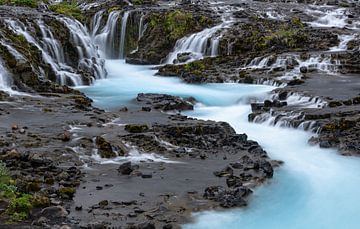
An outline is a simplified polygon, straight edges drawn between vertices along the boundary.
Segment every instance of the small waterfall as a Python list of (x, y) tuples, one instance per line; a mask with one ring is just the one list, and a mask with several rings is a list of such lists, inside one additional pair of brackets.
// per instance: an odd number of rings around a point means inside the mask
[[(334, 27), (343, 28), (349, 24), (345, 21), (347, 21), (348, 17), (346, 14), (346, 10), (341, 8), (339, 9), (333, 10), (329, 10), (327, 11), (320, 17), (314, 22), (312, 22), (308, 23), (312, 26), (317, 27)], [(311, 13), (313, 12), (311, 10), (307, 10)]]
[(97, 78), (103, 78), (106, 73), (104, 67), (104, 62), (100, 59), (95, 46), (91, 43), (91, 38), (86, 28), (79, 22), (73, 19), (62, 17), (55, 18), (64, 24), (68, 29), (70, 33), (72, 42), (77, 50), (79, 59), (77, 63), (67, 63), (64, 54), (64, 50), (60, 41), (56, 39), (50, 28), (42, 20), (38, 20), (34, 23), (39, 27), (41, 34), (39, 38), (32, 35), (32, 33), (27, 30), (27, 27), (34, 27), (30, 24), (25, 25), (23, 22), (16, 20), (5, 20), (9, 28), (16, 34), (24, 36), (27, 41), (37, 47), (41, 51), (44, 62), (50, 65), (57, 77), (57, 83), (64, 85), (69, 85), (78, 86), (83, 85), (82, 75), (78, 73), (79, 70), (86, 72), (91, 72)]
[(330, 51), (345, 51), (347, 50), (347, 46), (350, 41), (354, 39), (355, 39), (355, 35), (353, 34), (351, 35), (342, 35), (338, 36), (340, 41), (339, 45), (331, 48)]
[(101, 55), (101, 57), (109, 59), (114, 59), (118, 58), (118, 51), (117, 53), (118, 45), (117, 32), (118, 20), (120, 16), (120, 11), (112, 11), (109, 15), (106, 23), (104, 27), (99, 32), (102, 16), (105, 11), (100, 11), (95, 15), (93, 23), (93, 28), (92, 35), (94, 43), (97, 45)]
[[(207, 28), (200, 32), (191, 35), (187, 37), (182, 38), (176, 42), (175, 46), (174, 51), (169, 54), (167, 58), (166, 63), (173, 64), (181, 53), (191, 53), (192, 59), (200, 59), (208, 55), (217, 55), (218, 42), (219, 43), (217, 38), (213, 38), (215, 34), (219, 30), (224, 27), (224, 23), (211, 28)], [(211, 44), (209, 48), (209, 46), (209, 39)], [(211, 43), (211, 39), (215, 39), (212, 41)]]
[(9, 84), (10, 86), (8, 73), (1, 59), (0, 60), (0, 90), (2, 90), (6, 91), (10, 90)]
[(120, 46), (120, 59), (124, 59), (126, 54), (125, 53), (125, 43), (126, 31), (127, 23), (129, 15), (129, 13), (130, 12), (126, 11), (123, 16), (122, 18), (121, 29)]
[(147, 24), (144, 24), (144, 19), (146, 15), (147, 14), (142, 14), (141, 18), (140, 16), (139, 29), (138, 40), (140, 40), (144, 34), (144, 32), (145, 32), (147, 28)]
[(90, 34), (86, 27), (83, 26), (79, 21), (72, 19), (63, 17), (65, 18), (59, 18), (60, 21), (63, 21), (64, 25), (68, 28), (71, 34), (72, 41), (77, 48), (79, 56), (79, 62), (78, 67), (79, 69), (90, 70), (94, 75), (96, 79), (100, 79), (106, 77), (106, 71), (104, 67), (104, 60), (101, 59), (97, 49), (93, 42)]
[[(56, 59), (59, 58), (61, 59), (61, 52), (58, 48), (56, 41), (52, 40), (53, 36), (50, 30), (46, 30), (42, 29), (43, 34), (43, 38), (41, 42), (45, 47), (43, 48), (41, 44), (27, 31), (26, 26), (22, 22), (18, 21), (14, 21), (9, 19), (6, 22), (11, 30), (13, 30), (16, 34), (24, 36), (26, 40), (30, 43), (34, 45), (42, 52), (42, 56), (45, 62), (49, 64), (52, 68), (58, 78), (58, 83), (63, 84), (68, 84), (68, 79), (73, 85), (77, 86), (82, 84), (82, 81), (79, 75), (72, 72), (74, 70), (70, 66), (56, 62)], [(43, 22), (38, 21), (40, 29), (44, 26)], [(47, 49), (51, 50), (52, 53), (49, 53), (45, 50)], [(53, 54), (54, 56), (50, 55)]]

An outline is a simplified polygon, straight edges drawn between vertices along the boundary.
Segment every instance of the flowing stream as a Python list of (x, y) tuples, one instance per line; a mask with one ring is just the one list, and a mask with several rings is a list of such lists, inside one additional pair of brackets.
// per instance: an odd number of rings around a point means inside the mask
[(335, 150), (321, 149), (317, 146), (311, 146), (306, 142), (312, 134), (298, 130), (251, 123), (247, 122), (247, 116), (250, 111), (249, 99), (257, 98), (262, 101), (274, 87), (259, 85), (227, 84), (214, 84), (192, 85), (182, 83), (179, 79), (153, 76), (155, 71), (147, 67), (127, 65), (122, 60), (108, 60), (105, 65), (109, 75), (107, 79), (97, 81), (94, 86), (81, 88), (81, 90), (94, 99), (96, 106), (108, 109), (114, 109), (122, 105), (130, 105), (138, 93), (143, 92), (166, 93), (174, 95), (195, 97), (199, 102), (194, 111), (185, 114), (203, 119), (209, 119), (229, 122), (239, 134), (244, 132), (249, 135), (249, 138), (257, 141), (265, 148), (271, 158), (286, 162), (275, 174), (274, 178), (269, 182), (256, 190), (248, 208), (219, 212), (212, 211), (196, 214), (194, 224), (183, 225), (185, 229), (257, 228), (315, 228), (358, 228), (360, 212), (360, 196), (358, 192), (360, 185), (360, 162), (358, 158), (339, 156)]

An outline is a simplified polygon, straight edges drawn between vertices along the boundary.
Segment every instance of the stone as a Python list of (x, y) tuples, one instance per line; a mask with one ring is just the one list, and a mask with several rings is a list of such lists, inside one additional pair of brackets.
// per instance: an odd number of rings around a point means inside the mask
[(43, 209), (40, 214), (42, 218), (43, 217), (44, 217), (50, 220), (57, 220), (62, 219), (68, 216), (68, 213), (64, 207), (60, 206), (51, 206)]
[(122, 164), (121, 164), (118, 169), (119, 173), (121, 173), (123, 175), (129, 175), (133, 172), (133, 168), (132, 167), (131, 162), (127, 162)]
[(145, 179), (153, 178), (151, 177), (154, 175), (151, 174), (142, 174), (141, 177)]
[(61, 140), (65, 142), (70, 141), (71, 137), (71, 133), (68, 131), (64, 131), (64, 133), (62, 135)]

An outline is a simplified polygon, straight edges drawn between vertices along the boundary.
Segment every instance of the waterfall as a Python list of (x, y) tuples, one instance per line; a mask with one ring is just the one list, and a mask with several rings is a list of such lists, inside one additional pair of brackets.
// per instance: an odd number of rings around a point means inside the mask
[(116, 51), (118, 46), (117, 42), (118, 40), (116, 34), (118, 22), (118, 20), (120, 16), (120, 12), (118, 11), (112, 11), (109, 15), (107, 21), (105, 25), (102, 29), (103, 30), (99, 31), (102, 17), (103, 12), (105, 11), (100, 11), (95, 15), (93, 25), (93, 29), (92, 33), (94, 43), (97, 45), (101, 55), (101, 57), (109, 59), (113, 59), (117, 58), (117, 53)]
[(79, 21), (72, 19), (63, 17), (65, 18), (59, 18), (60, 21), (63, 21), (64, 25), (68, 28), (71, 34), (72, 41), (77, 48), (79, 56), (79, 64), (78, 68), (92, 71), (96, 79), (100, 79), (106, 77), (106, 71), (104, 67), (104, 60), (101, 59), (97, 49), (93, 42), (90, 34), (86, 27), (83, 26)]
[[(50, 65), (57, 77), (57, 83), (64, 85), (69, 85), (78, 86), (83, 85), (82, 76), (79, 72), (79, 70), (92, 73), (96, 79), (105, 77), (106, 73), (104, 66), (104, 61), (100, 59), (95, 46), (92, 42), (91, 37), (86, 28), (79, 22), (73, 19), (62, 17), (57, 17), (56, 19), (64, 24), (69, 30), (71, 37), (71, 41), (75, 47), (76, 47), (79, 59), (77, 63), (67, 63), (64, 54), (64, 50), (60, 41), (56, 39), (49, 26), (48, 26), (40, 19), (35, 22), (39, 28), (41, 33), (41, 37), (35, 37), (26, 29), (32, 25), (26, 25), (22, 22), (18, 20), (13, 20), (7, 19), (5, 21), (10, 29), (16, 34), (24, 36), (27, 41), (37, 47), (41, 51), (44, 62)], [(18, 56), (22, 54), (17, 54)]]
[(126, 54), (125, 51), (125, 44), (126, 30), (127, 24), (129, 13), (130, 12), (126, 11), (123, 16), (122, 18), (121, 29), (120, 46), (120, 59), (124, 59)]
[(217, 50), (212, 50), (217, 48), (218, 42), (213, 42), (214, 45), (209, 46), (209, 40), (212, 39), (216, 32), (222, 28), (223, 28), (223, 24), (221, 24), (211, 28), (207, 28), (200, 32), (191, 35), (187, 37), (182, 38), (176, 42), (175, 46), (174, 51), (169, 54), (165, 63), (172, 64), (177, 60), (179, 54), (186, 53), (191, 53), (192, 59), (200, 59), (207, 55), (211, 55), (217, 53)]
[(141, 18), (140, 16), (139, 29), (138, 40), (140, 40), (142, 36), (143, 36), (145, 31), (147, 28), (147, 24), (144, 24), (144, 19), (146, 15), (147, 14), (142, 14)]
[(3, 64), (2, 60), (0, 58), (0, 90), (8, 91), (9, 89), (9, 80), (8, 73), (6, 69)]

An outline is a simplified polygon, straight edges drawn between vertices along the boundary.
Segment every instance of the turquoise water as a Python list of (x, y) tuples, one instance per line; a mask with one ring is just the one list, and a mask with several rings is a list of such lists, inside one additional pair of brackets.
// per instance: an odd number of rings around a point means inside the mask
[(105, 80), (97, 81), (94, 86), (80, 89), (95, 100), (95, 105), (107, 109), (111, 109), (130, 104), (137, 94), (143, 92), (166, 93), (174, 95), (195, 97), (201, 104), (197, 105), (195, 110), (186, 114), (195, 117), (229, 122), (239, 134), (245, 132), (250, 138), (259, 142), (265, 149), (271, 158), (285, 161), (284, 165), (276, 171), (274, 178), (268, 183), (257, 189), (252, 197), (249, 207), (221, 212), (205, 212), (195, 215), (195, 223), (183, 226), (187, 229), (220, 229), (224, 228), (253, 229), (271, 228), (276, 229), (302, 228), (311, 229), (356, 229), (360, 228), (360, 197), (358, 193), (360, 189), (360, 162), (358, 158), (340, 156), (333, 150), (325, 150), (318, 147), (308, 145), (307, 141), (310, 137), (309, 133), (297, 130), (262, 125), (247, 122), (247, 116), (250, 111), (250, 106), (246, 103), (249, 99), (265, 97), (267, 92), (271, 91), (273, 87), (258, 85), (223, 84), (189, 85), (181, 82), (175, 78), (153, 77), (154, 71), (146, 67), (126, 65), (121, 61), (107, 61), (106, 67), (110, 77)]

